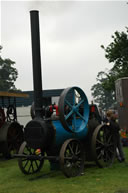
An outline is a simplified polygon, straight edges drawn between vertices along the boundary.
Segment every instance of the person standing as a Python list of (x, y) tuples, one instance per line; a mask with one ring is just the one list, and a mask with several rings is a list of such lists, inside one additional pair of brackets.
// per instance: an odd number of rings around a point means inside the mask
[(121, 141), (120, 132), (119, 134), (120, 128), (120, 127), (117, 121), (118, 116), (114, 111), (110, 110), (108, 111), (107, 111), (106, 115), (108, 122), (107, 120), (107, 125), (109, 125), (114, 136), (115, 141), (116, 145), (116, 151), (118, 160), (121, 162), (125, 161), (125, 158), (122, 145)]

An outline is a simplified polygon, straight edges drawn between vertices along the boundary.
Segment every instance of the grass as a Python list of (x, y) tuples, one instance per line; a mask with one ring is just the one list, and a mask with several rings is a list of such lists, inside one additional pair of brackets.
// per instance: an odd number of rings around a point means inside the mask
[(117, 160), (111, 167), (102, 169), (98, 168), (94, 163), (86, 164), (85, 169), (84, 175), (73, 178), (66, 178), (61, 171), (50, 171), (48, 161), (45, 161), (44, 165), (40, 172), (38, 174), (29, 176), (25, 176), (25, 175), (21, 173), (17, 164), (17, 160), (0, 160), (0, 193), (128, 193), (128, 148), (124, 148), (125, 153), (126, 157), (126, 161), (120, 164)]

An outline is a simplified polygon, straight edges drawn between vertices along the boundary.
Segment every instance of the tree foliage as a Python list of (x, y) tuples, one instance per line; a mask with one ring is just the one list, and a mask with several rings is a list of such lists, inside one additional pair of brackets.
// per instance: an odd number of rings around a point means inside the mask
[(109, 63), (113, 63), (113, 65), (112, 70), (111, 68), (108, 74), (108, 77), (107, 82), (104, 83), (105, 88), (108, 90), (114, 90), (115, 88), (115, 80), (119, 79), (117, 78), (127, 77), (128, 75), (128, 28), (126, 28), (126, 32), (120, 32), (116, 31), (112, 37), (113, 41), (105, 48), (104, 46), (100, 46), (104, 49), (105, 53), (105, 57), (108, 59)]
[[(4, 91), (17, 90), (14, 83), (16, 80), (18, 76), (18, 73), (16, 67), (15, 69), (13, 65), (16, 63), (10, 59), (3, 59), (0, 55), (0, 91)], [(0, 50), (1, 52), (2, 48), (0, 45)]]
[[(126, 26), (126, 32), (120, 32), (116, 31), (112, 37), (112, 42), (106, 47), (102, 45), (101, 47), (104, 49), (105, 53), (105, 56), (108, 60), (110, 64), (111, 62), (113, 66), (112, 67), (108, 72), (99, 72), (97, 76), (97, 84), (93, 85), (91, 89), (92, 90), (92, 94), (95, 100), (99, 105), (99, 106), (103, 106), (104, 109), (113, 106), (111, 105), (115, 103), (115, 81), (120, 78), (128, 76), (128, 29)], [(105, 101), (104, 99), (105, 97)]]
[(114, 107), (115, 101), (115, 95), (113, 91), (108, 91), (108, 90), (104, 88), (104, 82), (108, 81), (107, 80), (107, 73), (106, 73), (102, 71), (98, 73), (97, 78), (97, 83), (93, 85), (91, 89), (93, 97), (95, 100), (95, 102), (99, 105), (99, 109), (100, 108), (103, 110), (108, 110), (106, 109), (110, 108), (110, 105), (112, 108), (112, 103)]

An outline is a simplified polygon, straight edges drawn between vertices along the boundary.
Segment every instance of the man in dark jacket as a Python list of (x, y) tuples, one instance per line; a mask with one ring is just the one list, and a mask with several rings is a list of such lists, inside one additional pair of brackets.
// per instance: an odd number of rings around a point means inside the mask
[(122, 145), (119, 130), (120, 132), (120, 127), (116, 120), (117, 120), (118, 116), (114, 111), (110, 110), (106, 113), (106, 114), (108, 121), (107, 125), (109, 125), (114, 136), (116, 145), (116, 149), (117, 157), (120, 162), (123, 162), (125, 159)]

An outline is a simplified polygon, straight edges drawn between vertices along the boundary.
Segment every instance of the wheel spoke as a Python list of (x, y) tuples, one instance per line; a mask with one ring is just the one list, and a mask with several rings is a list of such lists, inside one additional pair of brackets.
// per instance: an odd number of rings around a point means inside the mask
[(79, 155), (81, 153), (80, 149), (76, 154), (75, 152), (75, 155)]
[(70, 151), (72, 154), (73, 155), (74, 154), (73, 150), (71, 146), (71, 144), (67, 145), (69, 146)]
[(107, 141), (107, 143), (110, 143), (112, 139), (112, 135), (110, 135)]
[(32, 165), (30, 160), (30, 165), (28, 169), (28, 173), (32, 173), (30, 172)]
[(77, 156), (80, 152), (80, 150), (78, 144), (76, 144), (75, 156), (76, 154)]
[(79, 102), (76, 106), (76, 108), (79, 108), (81, 104), (85, 102), (85, 99), (83, 99), (80, 101)]
[(112, 143), (108, 144), (108, 147), (113, 147), (114, 145), (115, 144)]
[(34, 171), (33, 160), (31, 161), (32, 169), (32, 173), (34, 173)]
[[(24, 158), (19, 158), (18, 161), (19, 166), (21, 170), (24, 174), (29, 174), (38, 172), (41, 168), (44, 162), (44, 160), (43, 159), (39, 160), (38, 161), (38, 157), (36, 161), (34, 158), (34, 160), (27, 158), (27, 154), (29, 156), (33, 155), (37, 155), (35, 153), (36, 149), (31, 148), (27, 146), (26, 147), (26, 142), (24, 142), (21, 146), (19, 152), (20, 155), (26, 155), (26, 157)], [(41, 150), (42, 156), (43, 154)]]
[(66, 120), (73, 114), (73, 110), (72, 110), (68, 113), (69, 114), (65, 116), (65, 120)]
[(27, 158), (22, 158), (22, 162), (27, 161)]
[[(29, 161), (28, 159), (23, 167), (25, 169), (27, 165), (29, 162)], [(23, 159), (23, 161), (24, 161), (24, 160)]]
[(112, 155), (114, 155), (115, 150), (111, 150), (109, 147), (108, 151), (111, 152)]
[(83, 117), (78, 111), (76, 112), (79, 117), (83, 120), (85, 121), (84, 115)]
[(100, 159), (103, 155), (103, 153), (101, 151), (97, 157), (97, 159)]
[(103, 147), (100, 146), (96, 147), (96, 150), (103, 149), (101, 148)]
[(92, 139), (93, 143), (92, 145), (93, 149), (92, 149), (94, 156), (94, 158), (96, 162), (99, 167), (105, 167), (109, 166), (113, 163), (115, 155), (115, 144), (113, 142), (113, 136), (111, 135), (110, 128), (108, 126), (104, 125), (99, 125), (95, 130), (93, 136), (93, 141)]
[[(64, 174), (68, 177), (73, 177), (79, 175), (80, 175), (84, 168), (84, 157), (82, 153), (81, 154), (81, 150), (82, 152), (80, 144), (77, 140), (73, 139), (68, 139), (70, 140), (66, 140), (65, 142), (62, 146), (60, 153), (60, 160), (61, 168)], [(77, 154), (79, 154), (79, 155), (77, 158)], [(70, 153), (70, 154), (67, 153), (71, 152)]]
[(35, 163), (37, 168), (39, 167), (37, 160), (34, 160)]
[(65, 103), (72, 109), (72, 107), (73, 107), (69, 101), (65, 99)]
[[(73, 88), (68, 88), (64, 90), (61, 94), (60, 98), (59, 99), (59, 104), (58, 109), (59, 107), (59, 112), (60, 120), (65, 130), (69, 131), (70, 132), (75, 133), (82, 132), (85, 128), (86, 130), (87, 122), (87, 121), (89, 117), (89, 107), (88, 102), (86, 96), (82, 90), (83, 89), (81, 89), (77, 87), (71, 87)], [(86, 114), (85, 112), (86, 110)]]
[(96, 143), (97, 142), (102, 145), (104, 146), (104, 143), (98, 139), (96, 139)]

